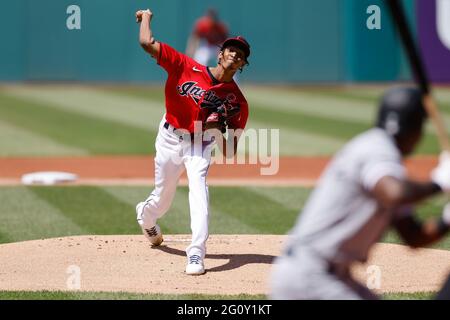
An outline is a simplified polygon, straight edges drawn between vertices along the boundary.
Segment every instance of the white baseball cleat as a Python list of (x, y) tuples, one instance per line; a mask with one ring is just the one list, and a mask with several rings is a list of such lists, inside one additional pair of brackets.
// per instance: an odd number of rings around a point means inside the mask
[(148, 228), (146, 228), (141, 224), (143, 211), (144, 210), (145, 202), (140, 202), (136, 207), (137, 218), (138, 222), (140, 225), (143, 233), (146, 238), (150, 241), (153, 246), (158, 246), (163, 242), (163, 238), (162, 233), (160, 228), (157, 224), (152, 227)]
[(151, 228), (147, 228), (141, 227), (144, 235), (147, 239), (151, 242), (152, 246), (158, 246), (163, 242), (163, 238), (162, 233), (159, 226), (157, 225), (156, 225)]
[(199, 255), (193, 255), (188, 257), (188, 263), (186, 267), (186, 274), (191, 275), (201, 275), (205, 273), (205, 269), (204, 266), (203, 261)]

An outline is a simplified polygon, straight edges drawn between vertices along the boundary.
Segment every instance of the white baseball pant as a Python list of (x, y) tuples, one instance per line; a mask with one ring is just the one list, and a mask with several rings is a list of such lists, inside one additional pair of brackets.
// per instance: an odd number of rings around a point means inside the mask
[(189, 183), (189, 198), (192, 238), (191, 244), (186, 250), (187, 255), (198, 255), (204, 259), (206, 252), (206, 241), (209, 235), (208, 231), (209, 215), (209, 201), (208, 188), (206, 180), (211, 159), (211, 153), (214, 145), (214, 141), (202, 141), (201, 135), (194, 142), (189, 139), (180, 139), (180, 136), (174, 132), (174, 128), (170, 125), (167, 130), (164, 126), (166, 121), (164, 116), (160, 124), (158, 133), (155, 144), (156, 148), (155, 165), (155, 187), (146, 201), (141, 215), (137, 217), (138, 223), (143, 227), (147, 229), (153, 227), (156, 223), (157, 219), (161, 218), (169, 209), (174, 197), (179, 179), (184, 170), (186, 170)]

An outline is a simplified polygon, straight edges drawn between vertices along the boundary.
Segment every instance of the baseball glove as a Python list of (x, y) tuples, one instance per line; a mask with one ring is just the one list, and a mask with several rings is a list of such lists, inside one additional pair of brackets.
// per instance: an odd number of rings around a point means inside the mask
[(215, 103), (203, 102), (201, 105), (202, 108), (209, 110), (207, 117), (205, 121), (205, 130), (215, 128), (221, 130), (222, 133), (225, 133), (228, 126), (228, 121), (232, 118), (239, 114), (240, 110), (240, 105), (232, 105), (231, 103), (225, 102), (220, 101), (220, 103)]

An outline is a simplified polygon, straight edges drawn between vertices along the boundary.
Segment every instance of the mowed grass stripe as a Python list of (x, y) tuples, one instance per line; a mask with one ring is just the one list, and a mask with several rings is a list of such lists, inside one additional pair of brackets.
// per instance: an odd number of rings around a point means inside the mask
[(22, 187), (0, 187), (0, 202), (1, 206), (0, 213), (0, 227), (1, 241), (15, 242), (33, 239), (48, 238), (60, 236), (87, 234), (87, 230), (82, 227), (69, 217), (64, 216), (61, 211), (50, 203), (36, 196), (32, 188)]
[[(344, 142), (344, 140), (333, 137), (308, 132), (301, 129), (300, 127), (293, 128), (282, 127), (280, 131), (280, 137), (279, 150), (281, 155), (320, 155), (329, 154), (337, 150)], [(111, 94), (124, 93), (136, 97), (143, 97), (152, 100), (156, 103), (161, 102), (161, 96), (158, 91), (164, 92), (164, 88), (157, 89), (153, 87), (148, 90), (144, 88), (124, 88), (114, 91), (110, 90)], [(246, 130), (252, 129), (257, 130), (262, 129), (281, 128), (270, 121), (259, 121), (253, 117), (254, 111), (251, 104), (249, 121), (246, 127)], [(242, 139), (238, 146), (238, 152), (250, 154), (260, 152), (245, 146)]]
[[(52, 237), (87, 234), (140, 234), (140, 230), (136, 222), (135, 203), (146, 197), (150, 189), (146, 187), (73, 187), (0, 187), (0, 239), (4, 242), (11, 242)], [(210, 187), (210, 203), (211, 207), (210, 232), (216, 234), (285, 234), (293, 227), (301, 209), (304, 205), (311, 190), (310, 188), (268, 187)], [(190, 233), (190, 223), (187, 193), (187, 187), (180, 187), (174, 201), (174, 205), (161, 221), (165, 234), (176, 233)], [(447, 199), (443, 196), (428, 200), (418, 207), (419, 217), (423, 219), (439, 216)], [(391, 232), (385, 235), (383, 242), (401, 243), (399, 237), (395, 233)], [(437, 248), (450, 250), (450, 236), (434, 245)]]
[[(246, 129), (280, 129), (280, 136), (279, 151), (281, 155), (328, 155), (337, 151), (352, 136), (370, 127), (374, 121), (377, 103), (373, 97), (354, 97), (350, 95), (351, 91), (346, 89), (335, 90), (329, 89), (316, 89), (295, 91), (291, 89), (273, 89), (250, 87), (244, 87), (244, 91), (250, 102), (250, 116)], [(156, 104), (164, 102), (163, 88), (154, 87), (146, 88), (136, 87), (134, 88), (113, 88), (106, 91), (113, 95), (125, 94), (137, 98), (144, 98)], [(427, 139), (431, 144), (426, 143), (419, 151), (421, 153), (435, 153), (439, 150), (433, 134)], [(337, 124), (339, 133), (343, 127), (349, 129), (350, 133), (341, 136), (321, 130), (325, 127), (333, 129)], [(258, 151), (250, 148), (244, 144), (242, 139), (238, 147), (240, 153), (253, 154)], [(273, 112), (278, 116), (280, 121), (274, 121)], [(433, 129), (428, 128), (427, 132), (434, 133)], [(277, 110), (283, 110), (281, 116)], [(311, 115), (316, 116), (311, 122)], [(301, 124), (306, 121), (307, 127)], [(339, 123), (342, 118), (344, 123)], [(354, 130), (355, 126), (360, 128)], [(285, 118), (288, 122), (287, 126)]]
[[(322, 155), (335, 153), (348, 139), (372, 126), (375, 118), (380, 94), (384, 92), (384, 88), (361, 88), (357, 87), (353, 89), (343, 88), (314, 88), (310, 89), (274, 88), (247, 86), (242, 89), (250, 104), (250, 116), (246, 129), (265, 129), (276, 128), (280, 129), (280, 140), (279, 149), (281, 155)], [(162, 103), (163, 99), (163, 88), (151, 87), (150, 89), (144, 88), (125, 88), (118, 91), (133, 96), (142, 97)], [(432, 127), (428, 124), (426, 139), (417, 153), (435, 153), (440, 150)], [(241, 152), (252, 153), (240, 142), (238, 149)], [(450, 116), (446, 121), (450, 128)], [(338, 130), (338, 135), (334, 134)]]
[[(171, 208), (158, 222), (161, 227), (163, 232), (167, 234), (187, 234), (191, 233), (190, 226), (190, 211), (188, 195), (189, 190), (188, 187), (180, 186), (177, 190)], [(245, 224), (239, 219), (224, 213), (220, 207), (210, 207), (210, 233), (219, 234), (235, 234), (257, 233), (257, 230), (251, 226)], [(147, 187), (103, 187), (104, 190), (120, 200), (129, 204), (134, 207), (138, 202), (145, 200), (153, 189), (153, 186)], [(134, 214), (135, 210), (131, 213)]]
[(231, 188), (221, 187), (215, 187), (210, 190), (210, 202), (213, 207), (220, 207), (221, 211), (240, 220), (245, 224), (254, 227), (260, 234), (284, 234), (292, 227), (298, 212), (288, 208), (264, 196), (262, 196), (244, 187)]
[[(371, 125), (359, 125), (336, 121), (319, 119), (314, 117), (295, 115), (283, 112), (276, 112), (268, 109), (266, 113), (255, 113), (253, 120), (249, 122), (249, 129), (256, 122), (256, 127), (279, 128), (280, 132), (280, 142), (279, 146), (281, 155), (332, 155), (351, 139), (357, 135), (372, 127)], [(415, 152), (417, 154), (436, 154), (440, 152), (440, 147), (437, 138), (434, 134), (435, 131), (428, 122), (426, 131), (422, 139)], [(238, 150), (243, 150), (246, 148), (239, 142)]]
[[(341, 147), (345, 143), (345, 139), (341, 139), (305, 131), (300, 128), (289, 128), (277, 126), (270, 122), (257, 121), (253, 119), (250, 119), (246, 128), (245, 136), (241, 136), (238, 146), (238, 151), (242, 153), (255, 154), (261, 152), (258, 145), (253, 144), (252, 148), (247, 141), (259, 141), (262, 136), (258, 134), (256, 140), (249, 140), (255, 131), (266, 130), (268, 139), (270, 139), (270, 143), (277, 142), (271, 139), (271, 130), (275, 129), (279, 130), (279, 143), (277, 144), (277, 148), (282, 156), (297, 155), (328, 155), (333, 153)], [(268, 150), (271, 151), (272, 145)]]
[[(356, 101), (360, 101), (373, 102), (377, 106), (381, 100), (382, 95), (389, 89), (395, 86), (386, 86), (381, 88), (350, 87), (346, 88), (327, 88), (320, 90), (320, 94), (327, 95), (337, 95), (343, 98), (351, 99)], [(447, 109), (450, 105), (450, 89), (441, 87), (442, 88), (433, 88), (433, 95), (436, 99), (440, 107), (442, 105)], [(318, 90), (317, 88), (312, 90)]]
[(114, 91), (107, 91), (81, 87), (50, 87), (46, 86), (38, 87), (14, 86), (9, 88), (6, 94), (12, 96), (33, 101), (59, 109), (75, 113), (102, 120), (107, 120), (142, 129), (150, 129), (157, 131), (159, 123), (165, 111), (165, 107), (163, 102), (137, 97), (133, 97), (118, 93)]
[(253, 119), (262, 122), (271, 123), (273, 128), (285, 128), (298, 129), (319, 135), (342, 139), (348, 139), (359, 133), (364, 131), (371, 127), (370, 125), (342, 120), (334, 120), (330, 118), (320, 117), (310, 115), (302, 113), (296, 113), (283, 110), (278, 110), (265, 106), (259, 105), (252, 114)]
[[(304, 131), (299, 128), (292, 129), (282, 128), (280, 132), (280, 139), (279, 150), (281, 155), (318, 155), (329, 154), (337, 150), (345, 141), (332, 137), (316, 134)], [(114, 88), (98, 90), (104, 90), (110, 94), (119, 96), (125, 94), (135, 98), (141, 98), (149, 101), (153, 104), (164, 104), (164, 87), (147, 87)], [(249, 121), (246, 127), (247, 130), (252, 129), (267, 129), (274, 128), (274, 124), (258, 121), (253, 118), (252, 114), (257, 111), (253, 110), (253, 105), (251, 105)], [(256, 153), (259, 151), (244, 146), (243, 142), (239, 143), (238, 151), (242, 153)]]
[[(325, 89), (320, 91), (320, 95), (334, 97), (332, 96), (350, 100), (371, 103), (375, 106), (378, 106), (385, 91), (391, 87), (386, 86), (385, 88), (361, 88), (357, 87), (351, 88), (343, 88)], [(450, 90), (445, 88), (437, 88), (433, 90), (433, 95), (435, 98), (439, 108), (439, 110), (448, 115), (450, 114)], [(449, 125), (449, 122), (446, 123)]]
[[(347, 101), (338, 101), (335, 99), (324, 99), (318, 95), (303, 92), (297, 93), (275, 89), (260, 89), (253, 87), (246, 87), (244, 91), (250, 105), (250, 122), (256, 114), (256, 121), (260, 120), (259, 114), (267, 112), (267, 109), (277, 112), (281, 110), (288, 113), (291, 117), (295, 117), (297, 113), (301, 115), (307, 115), (318, 116), (330, 119), (341, 119), (349, 122), (355, 116), (358, 123), (371, 121), (371, 115), (375, 108), (370, 105), (363, 106)], [(149, 100), (157, 104), (162, 102), (159, 96), (153, 96), (156, 89), (146, 91), (145, 87), (116, 91), (116, 92), (124, 92), (135, 97), (145, 97)], [(301, 128), (299, 125), (294, 128)], [(262, 108), (262, 112), (260, 112), (259, 108)]]
[[(338, 126), (337, 131), (342, 132), (342, 128), (355, 128), (354, 120), (340, 124), (333, 112), (341, 114), (345, 120), (354, 117), (359, 121), (367, 122), (364, 128), (370, 127), (371, 116), (366, 115), (369, 110), (374, 110), (376, 103), (372, 97), (364, 98), (360, 93), (359, 98), (352, 99), (353, 90), (344, 89), (316, 89), (295, 91), (291, 89), (282, 89), (264, 90), (251, 87), (243, 91), (256, 92), (257, 99), (262, 100), (261, 104), (251, 102), (251, 114), (247, 128), (276, 127), (280, 128), (280, 154), (285, 155), (313, 155), (334, 153), (349, 137), (362, 130), (350, 130), (350, 134), (338, 136), (326, 131), (322, 132), (321, 127), (329, 128), (334, 131), (333, 127)], [(132, 88), (92, 89), (80, 87), (45, 88), (42, 98), (38, 89), (13, 87), (9, 94), (22, 95), (50, 101), (62, 108), (82, 113), (87, 113), (95, 117), (111, 117), (125, 123), (132, 123), (137, 126), (156, 128), (159, 122), (159, 117), (164, 108), (162, 98), (163, 88)], [(147, 110), (157, 110), (158, 118), (148, 121), (146, 116), (138, 116)], [(267, 108), (279, 115), (273, 108), (280, 108), (284, 110), (285, 116), (281, 115), (275, 122), (271, 112), (267, 118)], [(319, 114), (312, 122), (310, 117), (306, 117), (297, 110), (302, 110), (308, 114)], [(422, 153), (435, 152), (436, 148), (433, 146), (420, 149)], [(269, 91), (269, 98), (276, 96), (277, 104), (266, 104), (271, 100), (265, 98)], [(78, 103), (72, 103), (76, 99), (86, 100), (78, 110)], [(125, 107), (129, 112), (124, 117), (122, 111)], [(315, 130), (308, 126), (298, 119), (310, 124)], [(65, 91), (72, 99), (66, 99)], [(361, 100), (368, 100), (365, 104), (361, 105)], [(435, 132), (428, 126), (427, 132)], [(450, 126), (450, 118), (445, 120)], [(331, 107), (322, 107), (328, 103)], [(90, 99), (96, 103), (90, 104)], [(332, 119), (323, 119), (331, 116)], [(109, 107), (113, 112), (108, 112)], [(257, 109), (262, 106), (262, 110)]]
[(0, 231), (0, 244), (2, 243), (6, 243), (13, 242), (15, 241), (12, 239), (4, 233)]
[[(271, 90), (262, 91), (261, 88), (250, 88), (250, 95), (255, 102), (254, 106), (273, 109), (268, 102), (275, 103), (275, 99), (280, 101), (275, 106), (285, 111), (293, 112), (298, 115), (291, 115), (294, 118), (301, 114), (303, 119), (309, 119), (305, 115), (314, 115), (320, 118), (324, 117), (347, 123), (349, 127), (362, 125), (369, 127), (375, 122), (378, 105), (384, 90), (375, 88), (373, 89), (364, 89), (355, 88), (352, 90), (343, 88), (335, 89), (317, 89), (292, 91), (292, 89), (275, 89), (276, 94), (267, 94)], [(436, 153), (440, 150), (436, 141), (435, 129), (430, 121), (428, 121), (425, 132), (428, 137), (426, 141), (432, 142), (431, 145), (425, 144), (419, 151), (419, 153)], [(441, 95), (438, 99), (440, 110), (442, 110), (444, 123), (450, 132), (450, 102), (441, 102), (450, 96), (447, 90), (440, 90)], [(347, 135), (340, 138), (350, 138)], [(316, 128), (320, 129), (319, 125), (315, 125)], [(255, 110), (257, 116), (259, 111)]]
[[(372, 124), (366, 124), (339, 120), (335, 120), (312, 116), (298, 113), (296, 114), (286, 111), (278, 111), (260, 107), (259, 110), (254, 112), (253, 117), (258, 121), (270, 122), (273, 126), (287, 127), (293, 130), (298, 129), (319, 135), (338, 138), (347, 141), (362, 132), (374, 126)], [(418, 150), (418, 153), (436, 153), (440, 150), (437, 139), (434, 133), (435, 131), (431, 123), (427, 123), (426, 129), (422, 144)], [(450, 117), (444, 117), (445, 122), (450, 129)]]
[(143, 99), (148, 100), (165, 105), (165, 90), (164, 86), (160, 85), (151, 85), (147, 86), (124, 86), (126, 87), (120, 86), (107, 88), (103, 87), (104, 88), (98, 88), (97, 90), (110, 94), (119, 96), (123, 96), (125, 95), (130, 97)]
[[(304, 113), (312, 115), (328, 117), (334, 119), (340, 119), (348, 121), (353, 120), (357, 122), (368, 122), (372, 121), (376, 106), (371, 100), (370, 103), (357, 103), (349, 99), (340, 99), (335, 96), (325, 97), (322, 94), (322, 90), (308, 90), (304, 89), (298, 90), (262, 87), (248, 86), (244, 86), (242, 90), (249, 103), (251, 112), (259, 106), (268, 106), (273, 109)], [(155, 87), (147, 88), (136, 87), (134, 88), (119, 88), (109, 89), (108, 92), (115, 95), (124, 94), (137, 98), (144, 98), (155, 103), (164, 103), (164, 87), (159, 88)]]
[(378, 95), (371, 91), (368, 92), (363, 90), (363, 91), (347, 89), (342, 89), (325, 89), (318, 92), (316, 94), (326, 98), (327, 99), (337, 99), (349, 102), (353, 105), (353, 104), (357, 104), (365, 106), (369, 106), (372, 110), (371, 117), (367, 113), (368, 119), (367, 117), (366, 121), (373, 121), (379, 102), (382, 93)]
[(349, 122), (362, 123), (366, 124), (371, 123), (375, 113), (376, 105), (361, 101), (356, 101), (335, 96), (329, 97), (322, 95), (321, 91), (311, 91), (299, 90), (295, 92), (291, 90), (273, 89), (251, 87), (245, 90), (251, 106), (257, 109), (261, 107), (268, 109), (291, 112), (295, 114), (305, 115)]
[(135, 219), (134, 208), (128, 204), (118, 200), (100, 188), (88, 186), (62, 188), (54, 187), (34, 187), (30, 189), (38, 198), (50, 204), (61, 212), (64, 216), (73, 221), (80, 226), (90, 234), (133, 234), (137, 233), (138, 227)]
[(288, 92), (296, 94), (300, 91), (305, 93), (319, 96), (326, 92), (335, 93), (333, 92), (347, 93), (364, 98), (369, 98), (376, 99), (380, 98), (383, 93), (393, 86), (387, 85), (366, 86), (364, 85), (340, 85), (322, 86), (317, 86), (278, 86), (274, 88), (280, 92)]
[(93, 118), (75, 113), (56, 109), (49, 106), (0, 94), (0, 117), (5, 121), (47, 137), (61, 144), (86, 150), (91, 154), (143, 154), (154, 153), (154, 143), (156, 136), (156, 132), (125, 125), (115, 122)]
[[(292, 128), (282, 127), (269, 121), (259, 121), (252, 115), (259, 110), (254, 110), (251, 104), (249, 121), (246, 127), (246, 130), (252, 129), (256, 130), (261, 129), (268, 129), (275, 128), (280, 129), (280, 137), (279, 150), (281, 155), (321, 155), (333, 153), (344, 143), (344, 140), (333, 137), (306, 131), (299, 127)], [(135, 88), (111, 89), (107, 90), (113, 94), (126, 94), (135, 97), (139, 97), (151, 100), (155, 103), (163, 103), (164, 99), (163, 93), (165, 88), (158, 88), (152, 87), (147, 90), (146, 88)], [(244, 146), (242, 138), (237, 152), (251, 154), (259, 151)]]
[[(341, 147), (345, 141), (337, 138), (317, 133), (308, 132), (298, 126), (294, 128), (282, 127), (270, 121), (261, 121), (253, 116), (260, 111), (254, 109), (251, 103), (249, 121), (245, 130), (255, 129), (253, 130), (266, 129), (280, 129), (280, 137), (279, 150), (281, 155), (322, 155), (332, 153)], [(135, 87), (133, 88), (124, 88), (120, 89), (116, 88), (108, 89), (111, 94), (126, 94), (138, 98), (138, 97), (153, 100), (154, 103), (164, 103), (164, 88), (152, 87), (149, 88)], [(238, 148), (238, 152), (250, 154), (260, 151), (245, 146), (242, 138)], [(275, 104), (274, 108), (279, 108)]]
[(247, 188), (253, 192), (257, 194), (265, 197), (291, 210), (295, 210), (298, 214), (301, 209), (302, 209), (308, 198), (310, 194), (311, 190), (310, 188), (296, 187), (251, 187), (251, 186)]
[[(339, 86), (323, 87), (303, 88), (299, 89), (295, 87), (287, 87), (275, 88), (281, 92), (285, 91), (297, 93), (299, 91), (305, 92), (318, 95), (340, 95), (344, 98), (374, 102), (376, 106), (384, 93), (389, 89), (404, 85), (387, 85), (370, 87), (372, 86), (362, 86), (356, 85), (354, 86)], [(433, 96), (439, 101), (443, 103), (450, 103), (450, 88), (442, 87), (433, 88)], [(409, 85), (414, 86), (414, 83)]]
[[(381, 101), (382, 93), (376, 96), (370, 93), (368, 94), (363, 91), (362, 92), (356, 91), (330, 91), (326, 90), (321, 93), (322, 94), (356, 101), (373, 103), (374, 106), (378, 106)], [(450, 129), (450, 92), (440, 90), (436, 90), (434, 96), (439, 110), (442, 114), (444, 122), (447, 128)], [(427, 128), (427, 132), (435, 132), (435, 128)]]
[[(183, 234), (190, 233), (189, 224), (189, 206), (187, 200), (180, 195), (180, 189), (178, 189), (173, 201), (172, 205), (168, 212), (157, 222), (161, 226), (163, 234)], [(136, 227), (137, 233), (141, 233), (136, 220), (136, 215), (135, 206), (140, 202), (145, 200), (153, 189), (153, 186), (147, 187), (130, 187), (126, 188), (118, 187), (102, 187), (103, 190), (118, 200), (127, 204), (132, 208), (129, 213)]]
[(0, 156), (37, 156), (44, 155), (51, 156), (74, 155), (86, 155), (87, 151), (81, 148), (67, 146), (54, 141), (50, 138), (25, 129), (10, 124), (0, 120)]

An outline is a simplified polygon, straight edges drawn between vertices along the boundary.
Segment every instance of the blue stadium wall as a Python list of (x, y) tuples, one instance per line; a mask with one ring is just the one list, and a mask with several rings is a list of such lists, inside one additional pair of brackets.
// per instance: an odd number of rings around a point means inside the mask
[[(138, 27), (133, 17), (137, 9), (150, 7), (155, 15), (152, 25), (155, 37), (184, 52), (187, 39), (195, 19), (202, 15), (207, 7), (214, 6), (228, 25), (233, 35), (242, 34), (251, 42), (252, 54), (249, 67), (241, 76), (241, 82), (274, 83), (318, 83), (388, 81), (407, 79), (409, 74), (398, 40), (393, 31), (389, 15), (382, 0), (244, 0), (238, 1), (212, 0), (37, 0), (2, 0), (0, 4), (0, 81), (82, 81), (130, 83), (159, 82), (165, 80), (165, 73), (138, 45)], [(66, 28), (67, 6), (77, 4), (81, 9), (81, 30), (70, 30)], [(366, 28), (367, 7), (374, 4), (381, 7), (381, 30), (370, 30)], [(410, 22), (414, 25), (414, 0), (404, 0)]]

